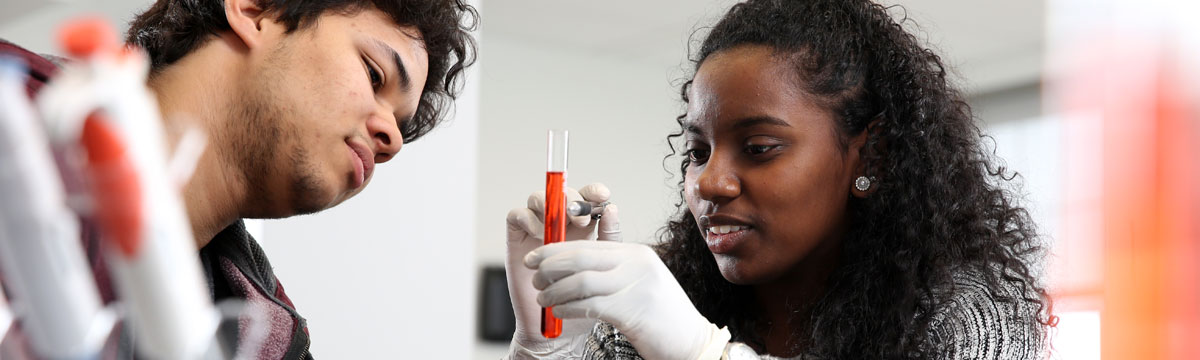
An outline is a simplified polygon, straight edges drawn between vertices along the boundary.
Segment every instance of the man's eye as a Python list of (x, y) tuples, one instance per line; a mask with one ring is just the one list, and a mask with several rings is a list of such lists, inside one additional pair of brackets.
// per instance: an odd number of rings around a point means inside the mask
[(383, 83), (383, 79), (381, 73), (368, 61), (364, 57), (364, 61), (366, 65), (367, 73), (368, 77), (373, 89), (378, 90), (382, 87)]

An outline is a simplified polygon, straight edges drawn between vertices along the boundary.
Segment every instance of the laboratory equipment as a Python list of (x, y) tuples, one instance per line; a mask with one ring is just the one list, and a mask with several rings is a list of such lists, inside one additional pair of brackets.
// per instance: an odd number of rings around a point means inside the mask
[[(547, 136), (547, 162), (544, 222), (545, 226), (544, 237), (544, 244), (550, 244), (565, 241), (566, 221), (566, 195), (565, 190), (567, 174), (568, 130), (549, 130)], [(562, 320), (554, 316), (552, 308), (547, 307), (542, 309), (541, 331), (546, 338), (554, 338), (560, 336), (562, 331)]]

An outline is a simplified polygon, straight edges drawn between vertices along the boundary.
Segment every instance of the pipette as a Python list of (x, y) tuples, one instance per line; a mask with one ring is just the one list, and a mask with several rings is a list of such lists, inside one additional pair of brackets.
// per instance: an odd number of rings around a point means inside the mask
[(61, 39), (70, 53), (84, 60), (64, 67), (61, 74), (43, 88), (39, 103), (55, 142), (68, 144), (81, 143), (87, 154), (87, 167), (96, 214), (106, 237), (104, 252), (121, 301), (127, 306), (137, 346), (142, 357), (157, 359), (198, 359), (211, 349), (219, 319), (204, 281), (190, 225), (182, 204), (179, 183), (168, 175), (166, 141), (156, 101), (145, 85), (149, 67), (148, 58), (140, 51), (120, 48), (115, 39), (115, 31), (103, 20), (76, 21), (64, 28)]
[(0, 266), (4, 273), (4, 281), (13, 296), (14, 315), (21, 321), (21, 330), (29, 339), (36, 354), (41, 358), (56, 359), (87, 359), (98, 354), (115, 321), (115, 315), (103, 309), (95, 283), (82, 248), (77, 217), (67, 206), (64, 186), (52, 156), (48, 140), (26, 95), (23, 68), (15, 59), (0, 59), (0, 183), (0, 247)]

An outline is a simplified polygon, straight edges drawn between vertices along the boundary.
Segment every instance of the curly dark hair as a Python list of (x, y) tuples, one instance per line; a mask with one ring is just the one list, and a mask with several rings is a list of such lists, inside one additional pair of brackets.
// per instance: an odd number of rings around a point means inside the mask
[[(1033, 268), (1045, 253), (1035, 226), (1010, 186), (1016, 176), (994, 162), (982, 144), (982, 135), (962, 94), (950, 85), (942, 60), (913, 36), (889, 15), (890, 8), (864, 0), (752, 0), (735, 5), (709, 32), (693, 62), (695, 71), (712, 54), (745, 45), (769, 46), (795, 69), (802, 89), (822, 100), (834, 116), (842, 143), (867, 130), (867, 142), (860, 150), (867, 174), (879, 185), (867, 198), (850, 197), (847, 213), (848, 231), (842, 242), (841, 265), (829, 276), (827, 292), (813, 306), (808, 330), (798, 339), (805, 353), (831, 358), (927, 358), (931, 316), (944, 307), (947, 296), (934, 290), (954, 287), (952, 272), (976, 268), (992, 290), (1004, 286), (1019, 290), (1019, 296), (996, 295), (998, 301), (1025, 302), (1038, 308), (1035, 333), (1045, 338), (1045, 326), (1053, 326), (1050, 301)], [(729, 326), (736, 339), (762, 346), (762, 337), (755, 333), (764, 320), (756, 313), (751, 288), (725, 281), (689, 209), (681, 202), (679, 211), (659, 233), (658, 253), (702, 314), (720, 326)], [(673, 141), (682, 135), (686, 113), (676, 118), (682, 130), (667, 137), (673, 154), (677, 151)], [(681, 97), (686, 104), (692, 80), (682, 84)], [(690, 162), (684, 155), (679, 171), (685, 174)]]
[[(464, 70), (475, 62), (476, 44), (469, 33), (478, 25), (478, 11), (463, 0), (270, 0), (258, 0), (257, 4), (266, 12), (273, 13), (289, 33), (313, 25), (318, 17), (327, 11), (349, 14), (374, 6), (387, 14), (397, 25), (418, 27), (428, 56), (429, 73), (413, 119), (402, 124), (400, 131), (406, 143), (411, 143), (429, 132), (444, 119), (461, 89)], [(127, 33), (126, 42), (143, 48), (150, 54), (152, 74), (177, 61), (230, 27), (223, 8), (223, 0), (158, 0), (148, 9), (134, 18)]]

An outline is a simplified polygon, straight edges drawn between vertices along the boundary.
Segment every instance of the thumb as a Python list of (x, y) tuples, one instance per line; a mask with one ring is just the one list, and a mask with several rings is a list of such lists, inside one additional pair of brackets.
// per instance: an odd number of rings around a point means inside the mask
[(622, 241), (619, 217), (619, 212), (616, 204), (610, 204), (602, 211), (598, 226), (598, 233), (597, 240), (614, 241)]
[[(506, 219), (507, 227), (507, 238), (510, 243), (523, 240), (527, 237), (538, 239), (542, 239), (544, 234), (544, 226), (542, 222), (534, 211), (527, 208), (513, 208), (508, 214)], [(542, 245), (539, 241), (536, 245)]]

